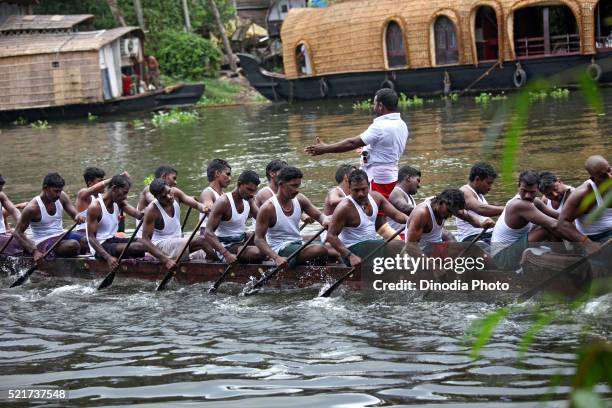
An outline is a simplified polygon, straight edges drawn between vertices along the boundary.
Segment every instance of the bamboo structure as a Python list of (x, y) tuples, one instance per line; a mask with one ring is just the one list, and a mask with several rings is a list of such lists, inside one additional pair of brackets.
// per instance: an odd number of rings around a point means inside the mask
[(459, 64), (477, 64), (476, 36), (474, 20), (478, 9), (483, 6), (491, 7), (495, 12), (497, 21), (499, 61), (516, 61), (516, 51), (514, 47), (513, 20), (516, 10), (532, 6), (567, 6), (575, 18), (580, 39), (580, 53), (586, 55), (595, 54), (594, 13), (598, 0), (407, 0), (400, 2), (396, 0), (337, 0), (330, 7), (321, 9), (309, 8), (291, 9), (282, 26), (281, 34), (283, 49), (285, 74), (287, 79), (297, 79), (300, 75), (296, 51), (301, 44), (307, 47), (312, 66), (312, 75), (316, 76), (342, 73), (379, 71), (390, 70), (386, 61), (385, 40), (386, 26), (392, 21), (398, 24), (402, 31), (406, 52), (406, 66), (400, 68), (427, 68), (436, 66), (435, 51), (434, 25), (438, 17), (445, 16), (454, 24), (456, 32)]

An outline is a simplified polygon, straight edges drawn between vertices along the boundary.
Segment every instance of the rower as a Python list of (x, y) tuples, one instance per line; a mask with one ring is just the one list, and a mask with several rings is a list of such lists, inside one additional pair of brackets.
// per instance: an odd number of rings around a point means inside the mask
[[(328, 216), (332, 215), (337, 205), (350, 193), (348, 176), (351, 172), (357, 169), (355, 165), (343, 164), (338, 167), (335, 174), (335, 179), (337, 183), (337, 186), (328, 191), (324, 204), (323, 213), (324, 215)], [(325, 242), (328, 247), (328, 251), (333, 250), (330, 244), (326, 242), (327, 231), (325, 231), (320, 235), (321, 242)], [(339, 253), (335, 256), (338, 257)]]
[(211, 246), (221, 255), (228, 264), (232, 264), (238, 260), (242, 262), (253, 263), (259, 263), (265, 258), (256, 246), (250, 245), (242, 252), (239, 259), (235, 257), (241, 246), (247, 242), (246, 223), (249, 218), (256, 218), (258, 211), (253, 199), (257, 191), (257, 187), (260, 183), (259, 177), (254, 171), (246, 170), (240, 174), (236, 188), (231, 193), (225, 194), (216, 201), (209, 217), (206, 232), (206, 237)]
[[(103, 195), (99, 195), (90, 203), (87, 213), (86, 233), (90, 251), (96, 258), (105, 260), (112, 271), (118, 264), (117, 258), (123, 251), (129, 239), (116, 237), (120, 218), (120, 210), (137, 219), (141, 219), (143, 214), (130, 205), (126, 201), (131, 185), (130, 179), (126, 175), (122, 174), (113, 176), (107, 183), (107, 190)], [(129, 247), (126, 253), (126, 257), (143, 257), (146, 249), (142, 243), (135, 241)]]
[[(49, 173), (44, 177), (41, 195), (33, 198), (23, 211), (14, 232), (14, 237), (27, 253), (31, 254), (36, 263), (42, 261), (43, 255), (57, 240), (63, 233), (63, 212), (66, 211), (75, 222), (82, 223), (86, 221), (85, 217), (77, 213), (76, 209), (71, 202), (68, 196), (63, 190), (65, 183), (64, 179), (57, 173)], [(81, 247), (80, 242), (81, 236), (71, 232), (56, 246), (53, 252), (57, 257), (74, 257), (78, 255)], [(32, 233), (32, 239), (26, 238), (25, 231), (30, 226)]]
[[(398, 180), (397, 184), (392, 191), (389, 197), (389, 202), (398, 210), (408, 216), (416, 206), (416, 201), (413, 196), (417, 193), (420, 187), (421, 177), (421, 171), (410, 166), (402, 166), (398, 172)], [(405, 226), (390, 219), (387, 222), (392, 229), (396, 231)], [(405, 240), (405, 233), (400, 234), (400, 240)]]
[[(176, 266), (174, 260), (180, 253), (189, 238), (184, 238), (181, 229), (180, 202), (201, 212), (205, 212), (205, 206), (175, 187), (170, 188), (162, 178), (154, 180), (150, 185), (150, 193), (155, 197), (154, 201), (147, 206), (144, 212), (143, 232), (141, 241), (145, 246), (146, 250), (154, 256), (169, 269)], [(207, 253), (213, 253), (203, 236), (196, 236), (190, 243), (188, 253), (202, 249)]]
[[(544, 196), (542, 200), (546, 206), (554, 210), (558, 213), (561, 211), (566, 201), (570, 194), (574, 189), (572, 186), (565, 185), (554, 173), (547, 171), (539, 172), (539, 180), (538, 189)], [(553, 218), (558, 218), (558, 215)]]
[(283, 168), (288, 166), (287, 162), (282, 160), (275, 159), (268, 163), (265, 170), (268, 183), (268, 185), (259, 190), (255, 198), (255, 203), (259, 208), (266, 201), (275, 194), (278, 190), (278, 186), (277, 182), (276, 177), (279, 171)]
[[(577, 230), (584, 236), (583, 241), (587, 236), (590, 241), (603, 243), (612, 237), (612, 209), (609, 203), (607, 208), (600, 208), (606, 205), (604, 197), (610, 194), (610, 190), (612, 182), (612, 170), (607, 160), (600, 155), (591, 156), (586, 160), (585, 168), (591, 177), (572, 192), (566, 200), (564, 205), (560, 212), (559, 219), (571, 222), (575, 221)], [(603, 210), (600, 216), (591, 220), (590, 216), (594, 211)], [(594, 199), (589, 200), (589, 196), (593, 197), (594, 194)]]
[(549, 208), (537, 198), (539, 178), (537, 173), (532, 171), (524, 171), (519, 174), (518, 189), (518, 194), (508, 201), (494, 228), (491, 241), (491, 253), (496, 264), (500, 269), (509, 270), (514, 270), (519, 267), (523, 251), (528, 248), (529, 243), (563, 239), (573, 242), (579, 242), (583, 237), (569, 222), (554, 219), (555, 211)]
[[(470, 170), (468, 183), (460, 188), (464, 196), (466, 212), (478, 220), (483, 221), (488, 217), (499, 216), (502, 212), (504, 207), (500, 206), (490, 205), (484, 197), (490, 190), (497, 176), (496, 172), (490, 164), (481, 161), (474, 164)], [(458, 241), (465, 242), (471, 242), (476, 236), (480, 235), (479, 240), (488, 244), (491, 242), (492, 231), (488, 231), (481, 235), (482, 228), (474, 226), (468, 222), (458, 217), (456, 219)]]
[[(332, 216), (327, 236), (327, 240), (351, 267), (358, 267), (361, 263), (361, 258), (374, 246), (382, 242), (377, 235), (375, 226), (377, 216), (380, 209), (404, 229), (409, 217), (395, 208), (378, 192), (370, 189), (367, 173), (363, 170), (355, 170), (349, 174), (349, 182), (350, 194), (338, 204)], [(398, 251), (402, 249), (399, 241), (392, 244), (399, 244)]]
[[(154, 175), (155, 179), (160, 178), (171, 188), (175, 187), (177, 184), (177, 177), (178, 173), (176, 169), (169, 165), (161, 165), (155, 170)], [(156, 198), (150, 193), (150, 186), (145, 186), (141, 193), (140, 193), (137, 205), (137, 210), (142, 211)]]
[[(14, 255), (23, 252), (17, 241), (11, 238), (11, 234), (7, 230), (7, 223), (6, 225), (3, 215), (0, 219), (0, 247), (3, 247), (10, 238), (11, 241), (1, 254), (4, 255)], [(0, 212), (4, 212), (6, 210), (8, 214), (12, 216), (17, 223), (21, 215), (20, 211), (17, 208), (3, 191), (5, 184), (4, 178), (0, 175)]]
[[(210, 184), (201, 192), (200, 201), (207, 210), (208, 208), (207, 214), (212, 209), (217, 199), (218, 199), (224, 194), (224, 190), (230, 185), (231, 179), (231, 167), (228, 162), (222, 159), (212, 159), (207, 166), (207, 178)], [(205, 219), (201, 225), (200, 234), (205, 237), (205, 229), (207, 225), (208, 219)], [(202, 213), (200, 217), (201, 219), (204, 215)]]
[(320, 264), (325, 264), (329, 252), (324, 245), (312, 243), (305, 248), (288, 265), (287, 257), (303, 245), (299, 229), (300, 217), (303, 212), (326, 227), (328, 223), (327, 217), (313, 205), (309, 199), (298, 191), (304, 174), (296, 167), (283, 167), (275, 177), (278, 184), (278, 191), (260, 207), (256, 220), (255, 243), (262, 253), (272, 259), (278, 268), (293, 267), (298, 264), (304, 264), (311, 261)]

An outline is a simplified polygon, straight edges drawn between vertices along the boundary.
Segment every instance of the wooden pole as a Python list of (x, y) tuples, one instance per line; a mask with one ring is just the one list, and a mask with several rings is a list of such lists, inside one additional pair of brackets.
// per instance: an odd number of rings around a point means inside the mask
[(144, 16), (143, 10), (142, 7), (141, 0), (133, 0), (133, 3), (139, 25), (143, 31), (146, 31)]
[(230, 68), (232, 72), (237, 73), (238, 68), (237, 67), (228, 37), (227, 37), (219, 11), (214, 0), (208, 0), (209, 6), (217, 24), (218, 29), (221, 36), (226, 56), (228, 57)]
[(191, 32), (192, 28), (190, 20), (190, 16), (188, 7), (187, 0), (182, 0), (182, 6), (184, 17), (185, 23), (185, 27), (187, 32)]

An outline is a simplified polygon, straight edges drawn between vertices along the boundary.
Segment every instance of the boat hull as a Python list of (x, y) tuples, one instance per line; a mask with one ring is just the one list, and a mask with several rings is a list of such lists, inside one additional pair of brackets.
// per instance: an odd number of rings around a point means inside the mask
[[(526, 83), (536, 78), (547, 78), (556, 86), (576, 86), (578, 75), (584, 73), (593, 61), (598, 64), (602, 72), (598, 82), (602, 84), (612, 84), (612, 52), (593, 55), (571, 55), (541, 58), (535, 58), (517, 61), (507, 61), (498, 66), (497, 61), (476, 65), (459, 65), (412, 69), (401, 69), (389, 71), (355, 72), (302, 78), (289, 80), (280, 75), (262, 70), (258, 58), (248, 54), (239, 54), (241, 65), (251, 85), (264, 96), (273, 102), (288, 101), (313, 100), (350, 97), (372, 97), (377, 90), (384, 87), (393, 87), (396, 91), (411, 95), (429, 96), (446, 94), (456, 92), (476, 93), (494, 91), (510, 91), (518, 89), (515, 83), (515, 74), (518, 62), (526, 74)], [(445, 86), (446, 76), (450, 82)]]
[(90, 114), (98, 116), (102, 116), (143, 111), (153, 111), (173, 107), (192, 105), (200, 99), (204, 91), (204, 84), (190, 84), (172, 87), (151, 92), (98, 103), (69, 105), (39, 108), (23, 109), (0, 111), (0, 122), (13, 122), (21, 118), (30, 122), (38, 120), (53, 120), (72, 119), (86, 117)]

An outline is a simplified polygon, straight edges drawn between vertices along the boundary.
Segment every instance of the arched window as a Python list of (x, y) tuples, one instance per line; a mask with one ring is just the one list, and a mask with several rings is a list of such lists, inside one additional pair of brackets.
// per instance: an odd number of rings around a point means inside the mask
[(580, 53), (580, 37), (576, 19), (571, 9), (564, 5), (547, 5), (543, 6), (530, 6), (515, 10), (513, 20), (515, 53), (518, 58), (576, 53)]
[(309, 51), (307, 45), (301, 42), (296, 48), (296, 62), (299, 76), (308, 76), (313, 74), (312, 65)]
[(459, 60), (457, 34), (455, 26), (453, 22), (447, 17), (441, 16), (436, 19), (434, 26), (435, 44), (436, 65), (458, 64)]
[(595, 44), (597, 52), (609, 52), (612, 47), (612, 0), (600, 0), (595, 9), (595, 30), (596, 40)]
[(498, 29), (496, 13), (492, 7), (487, 6), (483, 6), (478, 8), (475, 18), (475, 38), (478, 61), (484, 61), (497, 60), (499, 53)]
[(396, 67), (403, 67), (407, 65), (406, 56), (406, 51), (402, 29), (396, 22), (392, 21), (388, 23), (385, 32), (385, 36), (386, 52), (387, 64), (389, 68)]

